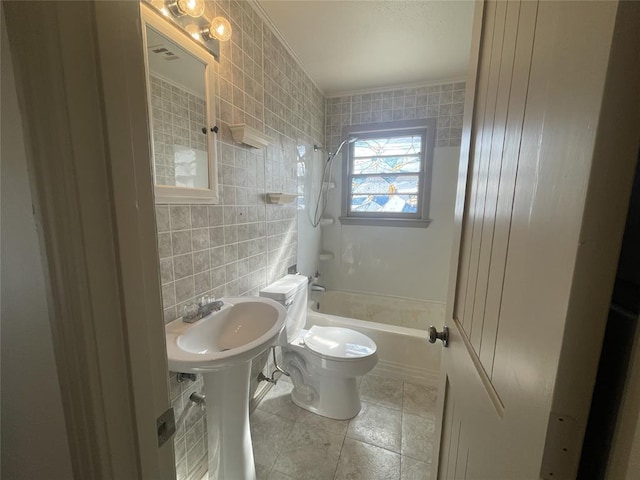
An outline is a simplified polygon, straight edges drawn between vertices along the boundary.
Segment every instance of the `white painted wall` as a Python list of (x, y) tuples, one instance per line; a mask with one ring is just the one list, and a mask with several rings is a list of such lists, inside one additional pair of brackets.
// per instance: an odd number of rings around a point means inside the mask
[(11, 480), (41, 479), (64, 480), (73, 478), (70, 456), (53, 349), (40, 247), (33, 212), (31, 191), (28, 176), (23, 135), (9, 48), (3, 15), (1, 50), (1, 94), (1, 208), (1, 332), (0, 352), (2, 368), (1, 395), (2, 477)]
[[(430, 209), (431, 224), (427, 228), (395, 227), (379, 227), (352, 225), (344, 226), (339, 223), (322, 229), (322, 251), (334, 252), (334, 260), (320, 262), (321, 283), (332, 289), (373, 293), (440, 302), (446, 301), (458, 166), (459, 147), (436, 147), (434, 151), (432, 190)], [(331, 192), (327, 214), (337, 219), (340, 215), (341, 170), (341, 159), (337, 158), (332, 173), (338, 187)]]

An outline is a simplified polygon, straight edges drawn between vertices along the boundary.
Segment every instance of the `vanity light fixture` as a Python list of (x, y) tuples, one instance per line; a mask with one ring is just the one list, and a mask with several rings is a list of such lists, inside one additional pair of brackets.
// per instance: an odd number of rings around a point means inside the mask
[(228, 20), (222, 17), (215, 17), (208, 26), (202, 29), (195, 24), (190, 24), (185, 27), (185, 29), (191, 36), (193, 38), (198, 41), (205, 41), (206, 39), (222, 41), (227, 41), (231, 38), (232, 32), (232, 28)]
[(203, 41), (202, 34), (201, 28), (194, 24), (190, 24), (185, 27), (186, 32), (193, 38), (198, 41)]
[(225, 17), (218, 16), (213, 19), (209, 25), (207, 32), (206, 31), (207, 35), (220, 41), (227, 41), (231, 38), (232, 32), (232, 28), (229, 21)]
[(232, 33), (232, 28), (230, 23), (225, 17), (216, 17), (211, 21), (205, 14), (205, 0), (144, 0), (144, 3), (151, 5), (154, 9), (165, 17), (172, 23), (184, 31), (198, 43), (210, 52), (218, 61), (220, 56), (219, 42), (230, 40)]
[(205, 8), (205, 4), (204, 0), (177, 0), (176, 2), (169, 5), (169, 8), (174, 15), (178, 17), (182, 16), (187, 15), (194, 18), (197, 18), (203, 15)]

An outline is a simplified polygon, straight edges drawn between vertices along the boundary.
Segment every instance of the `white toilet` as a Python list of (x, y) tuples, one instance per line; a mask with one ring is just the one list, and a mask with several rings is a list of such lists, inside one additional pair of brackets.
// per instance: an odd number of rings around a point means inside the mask
[(355, 378), (364, 375), (373, 369), (377, 362), (376, 343), (364, 334), (345, 328), (312, 326), (309, 330), (304, 330), (307, 314), (307, 278), (300, 275), (287, 275), (260, 291), (260, 296), (267, 297), (282, 303), (288, 310), (286, 326), (274, 344), (281, 347), (283, 355), (281, 368), (289, 374), (294, 386), (291, 396), (293, 402), (302, 408), (322, 416), (342, 420), (352, 418), (359, 413), (361, 406)]

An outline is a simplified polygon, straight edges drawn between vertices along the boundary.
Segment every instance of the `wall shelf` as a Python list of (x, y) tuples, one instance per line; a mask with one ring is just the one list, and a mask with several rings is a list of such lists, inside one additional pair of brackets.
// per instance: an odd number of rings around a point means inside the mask
[(324, 251), (320, 253), (319, 258), (320, 261), (329, 261), (334, 259), (334, 254), (331, 252)]
[(295, 201), (298, 195), (295, 194), (288, 194), (276, 192), (270, 192), (265, 195), (267, 204), (289, 204)]
[(245, 124), (235, 124), (229, 126), (233, 138), (235, 142), (245, 144), (258, 149), (267, 147), (273, 140), (262, 132)]
[(320, 226), (327, 226), (332, 225), (335, 223), (335, 219), (333, 218), (329, 218), (325, 217), (320, 220)]

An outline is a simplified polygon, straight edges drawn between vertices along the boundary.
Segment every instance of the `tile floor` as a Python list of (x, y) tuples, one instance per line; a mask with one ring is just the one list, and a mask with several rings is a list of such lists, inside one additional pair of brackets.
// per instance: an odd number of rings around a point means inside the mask
[(315, 415), (294, 405), (288, 397), (293, 385), (285, 378), (272, 388), (251, 416), (250, 420), (258, 480), (429, 480), (432, 450), (432, 435), (434, 430), (437, 387), (415, 385), (396, 379), (368, 375), (362, 378), (359, 387), (363, 407), (359, 415), (350, 420), (337, 421)]

